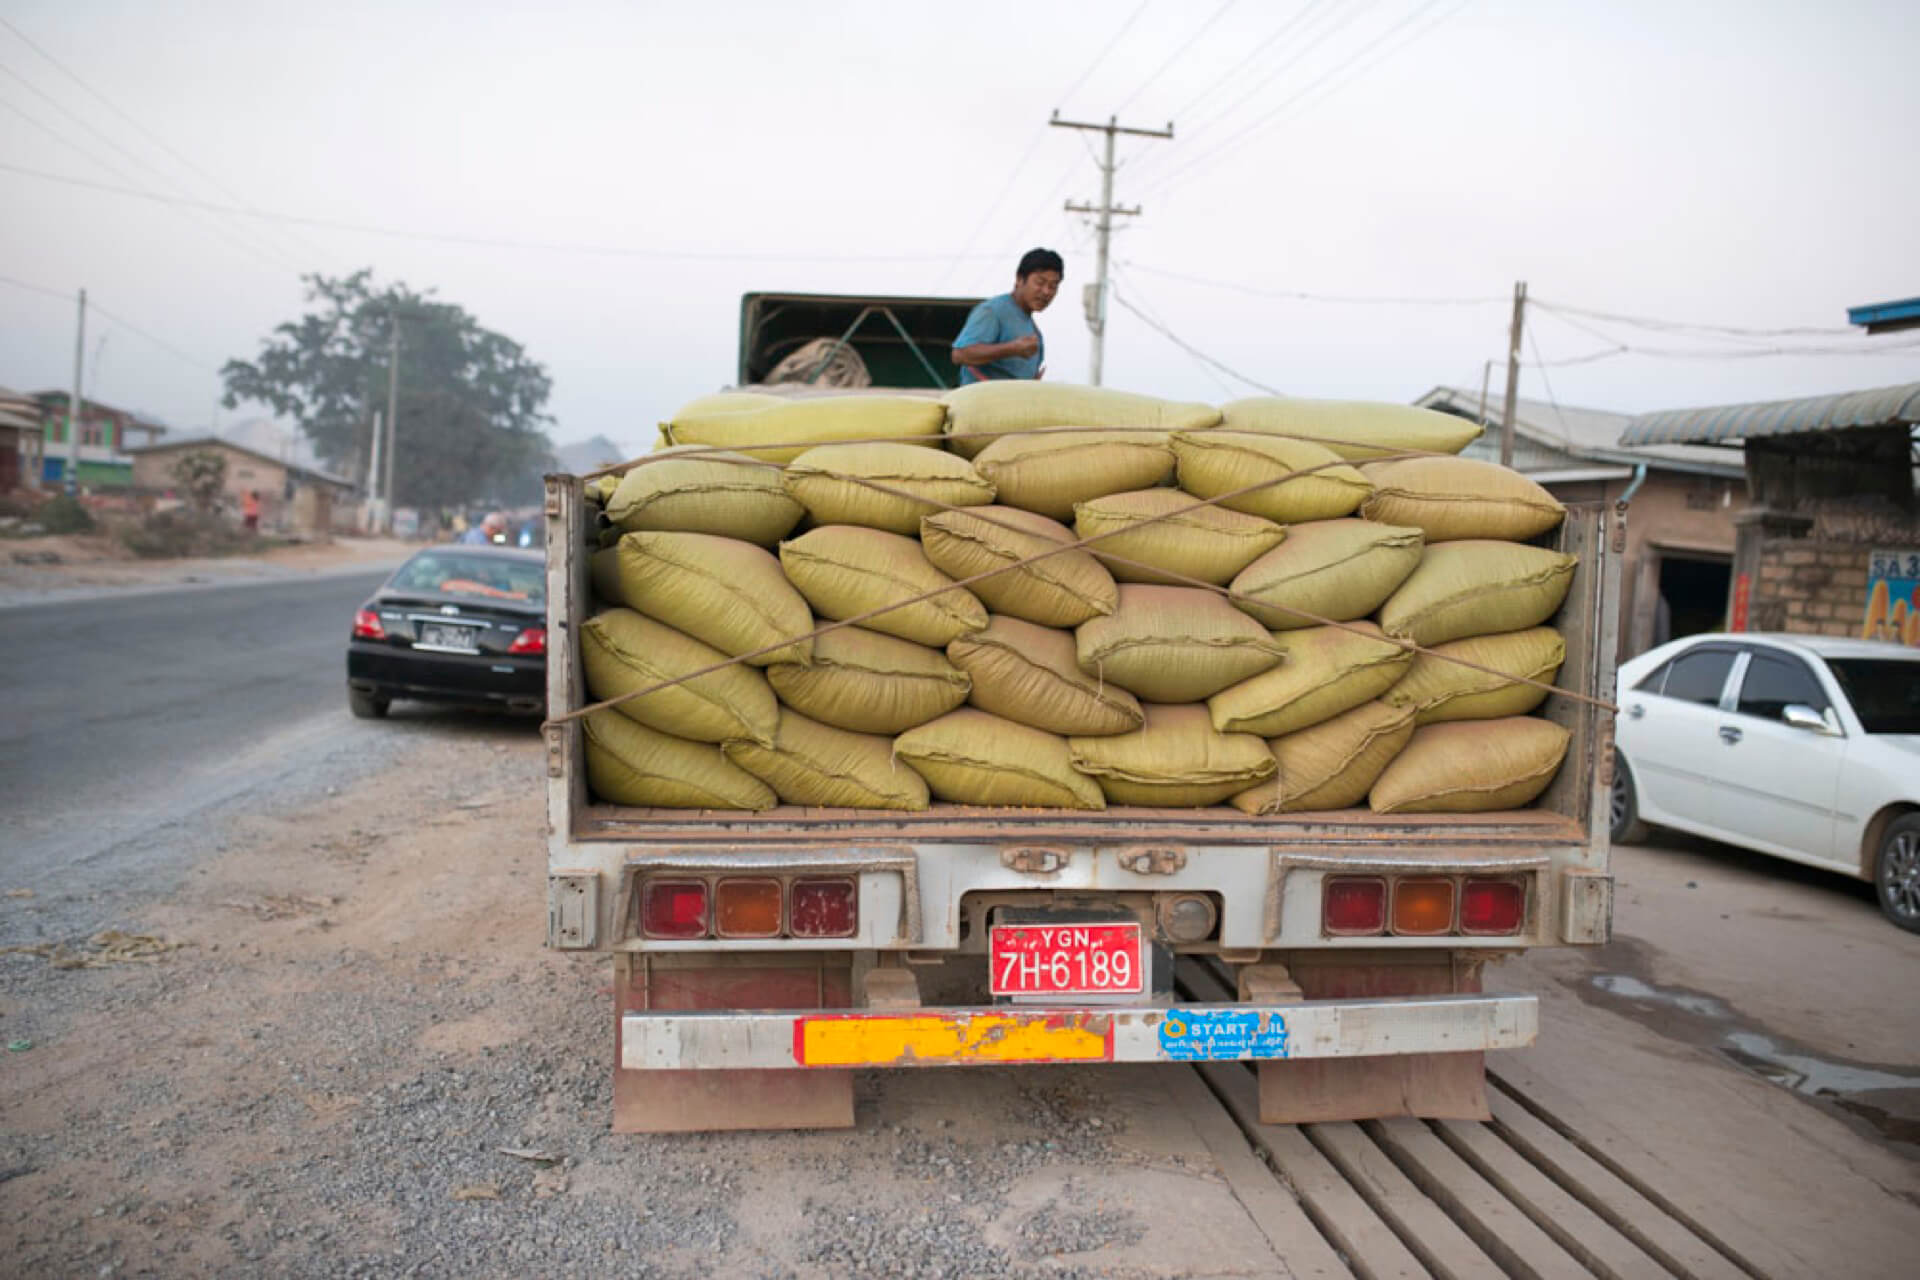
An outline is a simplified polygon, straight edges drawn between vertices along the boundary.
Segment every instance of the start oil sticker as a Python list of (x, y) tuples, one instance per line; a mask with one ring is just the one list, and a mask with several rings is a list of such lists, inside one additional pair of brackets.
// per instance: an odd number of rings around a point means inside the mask
[(1267, 1011), (1188, 1009), (1169, 1009), (1158, 1025), (1159, 1050), (1168, 1060), (1185, 1061), (1279, 1059), (1288, 1057), (1287, 1031), (1283, 1015)]

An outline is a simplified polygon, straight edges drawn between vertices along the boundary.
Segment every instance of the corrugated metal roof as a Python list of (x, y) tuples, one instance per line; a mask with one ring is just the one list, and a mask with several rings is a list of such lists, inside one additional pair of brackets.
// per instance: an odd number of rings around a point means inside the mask
[(1702, 442), (1728, 443), (1778, 435), (1881, 426), (1920, 422), (1920, 382), (1895, 386), (1797, 399), (1659, 412), (1635, 417), (1624, 430), (1618, 443), (1628, 447)]
[[(1740, 455), (1725, 449), (1685, 445), (1670, 445), (1645, 449), (1623, 449), (1619, 443), (1620, 432), (1632, 421), (1631, 415), (1515, 397), (1515, 467), (1526, 473), (1560, 470), (1583, 463), (1638, 464), (1724, 478), (1739, 478), (1745, 474)], [(1458, 414), (1477, 420), (1480, 408), (1479, 389), (1438, 386), (1415, 402), (1420, 406)], [(1463, 451), (1468, 456), (1499, 459), (1499, 423), (1504, 395), (1499, 389), (1490, 390), (1486, 405), (1489, 428)]]

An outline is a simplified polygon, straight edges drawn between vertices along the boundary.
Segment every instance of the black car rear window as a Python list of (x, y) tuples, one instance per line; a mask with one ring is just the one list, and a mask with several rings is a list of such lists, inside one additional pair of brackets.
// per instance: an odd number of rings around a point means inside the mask
[(534, 603), (544, 602), (545, 565), (537, 561), (520, 561), (513, 558), (438, 550), (419, 553), (396, 573), (389, 586), (399, 590)]
[(1920, 660), (1839, 658), (1828, 658), (1827, 662), (1868, 734), (1920, 734)]

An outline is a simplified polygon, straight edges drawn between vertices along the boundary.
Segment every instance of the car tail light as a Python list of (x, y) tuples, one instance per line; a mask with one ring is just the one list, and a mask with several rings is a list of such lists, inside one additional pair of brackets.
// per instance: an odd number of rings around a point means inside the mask
[(352, 632), (353, 638), (362, 639), (382, 640), (387, 638), (387, 634), (377, 614), (371, 610), (361, 609), (356, 612)]
[(1453, 880), (1434, 878), (1410, 878), (1398, 880), (1394, 886), (1392, 912), (1392, 929), (1395, 934), (1429, 936), (1452, 932), (1454, 921), (1455, 888)]
[(797, 938), (835, 938), (852, 936), (857, 930), (857, 886), (852, 878), (796, 878), (789, 891), (788, 924), (790, 934)]
[(643, 931), (647, 936), (666, 939), (700, 939), (708, 935), (708, 888), (702, 880), (649, 880), (642, 890), (641, 920)]
[(729, 878), (718, 881), (715, 893), (716, 932), (722, 937), (751, 938), (777, 937), (781, 929), (782, 892), (780, 882), (770, 878)]
[(522, 630), (511, 643), (507, 651), (509, 654), (530, 655), (544, 654), (546, 650), (545, 628), (541, 626), (532, 626)]
[(1323, 922), (1327, 934), (1365, 935), (1382, 933), (1385, 927), (1387, 893), (1385, 880), (1377, 877), (1338, 877), (1325, 880), (1323, 886)]
[(1467, 879), (1461, 894), (1460, 925), (1462, 933), (1473, 935), (1511, 935), (1520, 931), (1525, 916), (1525, 897), (1523, 885), (1511, 880)]

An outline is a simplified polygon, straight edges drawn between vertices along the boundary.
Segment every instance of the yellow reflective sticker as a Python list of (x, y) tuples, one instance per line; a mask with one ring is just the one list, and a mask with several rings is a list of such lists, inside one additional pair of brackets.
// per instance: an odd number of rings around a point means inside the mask
[(1109, 1019), (1103, 1015), (1053, 1012), (1028, 1014), (916, 1015), (859, 1015), (801, 1019), (795, 1027), (795, 1060), (807, 1066), (899, 1066), (983, 1062), (1105, 1061), (1110, 1059)]

